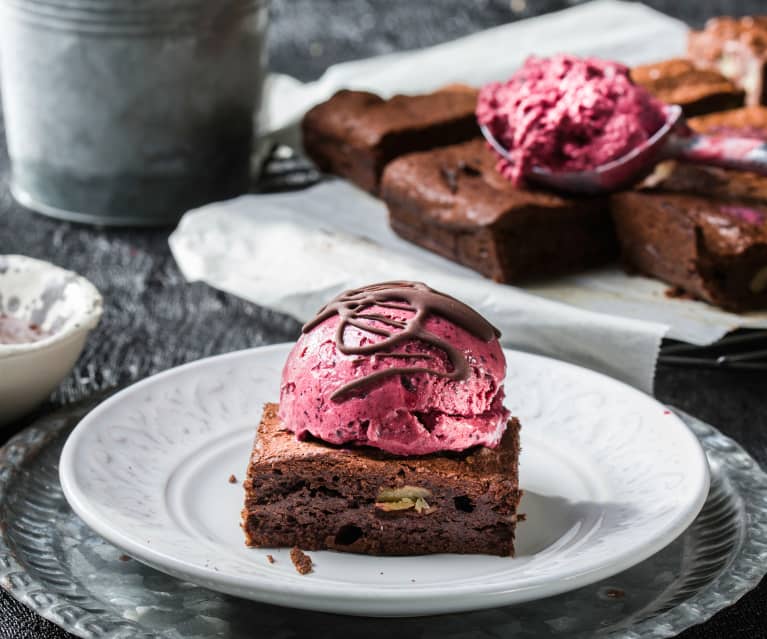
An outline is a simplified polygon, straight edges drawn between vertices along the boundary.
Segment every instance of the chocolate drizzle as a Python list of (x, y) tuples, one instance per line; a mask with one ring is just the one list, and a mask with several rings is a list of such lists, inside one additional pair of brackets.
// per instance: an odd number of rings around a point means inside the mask
[[(330, 399), (337, 401), (349, 392), (376, 380), (390, 376), (425, 373), (456, 380), (466, 380), (470, 373), (470, 366), (464, 353), (425, 328), (425, 320), (430, 315), (440, 316), (464, 329), (479, 339), (488, 342), (500, 336), (500, 332), (478, 313), (454, 298), (436, 291), (419, 282), (396, 281), (375, 284), (341, 293), (322, 308), (314, 319), (305, 324), (302, 330), (305, 334), (333, 315), (340, 317), (335, 337), (336, 348), (345, 355), (376, 355), (404, 360), (413, 359), (437, 359), (432, 355), (421, 353), (391, 352), (393, 348), (409, 340), (417, 340), (445, 351), (453, 370), (445, 372), (422, 366), (400, 366), (383, 369), (351, 381), (334, 392)], [(345, 330), (350, 326), (385, 338), (375, 343), (357, 346), (347, 345), (344, 341)], [(412, 316), (405, 320), (398, 320), (376, 312), (367, 312), (373, 307), (411, 312)]]

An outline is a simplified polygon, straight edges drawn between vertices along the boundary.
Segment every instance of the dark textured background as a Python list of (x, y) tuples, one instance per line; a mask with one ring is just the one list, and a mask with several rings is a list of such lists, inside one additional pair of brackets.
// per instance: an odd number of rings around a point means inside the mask
[[(168, 251), (166, 231), (101, 230), (50, 220), (23, 210), (11, 200), (8, 190), (8, 161), (4, 143), (0, 147), (0, 253), (20, 253), (42, 258), (83, 274), (99, 288), (106, 300), (105, 314), (74, 371), (39, 414), (59, 404), (85, 398), (98, 389), (111, 387), (199, 357), (257, 345), (294, 339), (299, 328), (295, 321), (199, 284), (185, 284)], [(561, 0), (308, 0), (273, 0), (270, 45), (272, 68), (307, 80), (317, 77), (329, 63), (433, 44), (498, 24), (578, 4)], [(743, 444), (767, 468), (767, 381), (766, 374), (663, 368), (657, 374), (657, 396), (713, 424)], [(759, 588), (706, 624), (680, 635), (685, 639), (767, 637), (767, 583), (763, 582)], [(0, 639), (58, 639), (71, 636), (33, 614), (0, 590)], [(701, 1), (650, 0), (646, 3), (697, 26), (716, 14), (767, 13), (767, 2), (739, 0)], [(14, 427), (20, 429), (30, 418)], [(274, 614), (291, 614), (276, 609)]]

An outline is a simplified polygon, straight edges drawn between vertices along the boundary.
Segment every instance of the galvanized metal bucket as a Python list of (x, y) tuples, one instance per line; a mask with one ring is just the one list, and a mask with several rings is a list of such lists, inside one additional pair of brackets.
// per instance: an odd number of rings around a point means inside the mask
[(210, 201), (231, 197), (248, 190), (250, 161), (255, 136), (254, 125), (265, 74), (265, 38), (268, 19), (267, 0), (0, 0), (0, 67), (5, 125), (12, 168), (11, 189), (18, 202), (41, 213), (74, 221), (112, 225), (162, 225), (174, 223), (185, 210)]

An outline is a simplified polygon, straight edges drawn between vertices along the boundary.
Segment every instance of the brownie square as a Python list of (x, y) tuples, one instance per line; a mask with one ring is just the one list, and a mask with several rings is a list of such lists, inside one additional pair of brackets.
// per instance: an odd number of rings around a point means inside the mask
[(387, 163), (403, 154), (461, 142), (480, 135), (474, 114), (478, 92), (472, 88), (460, 85), (452, 85), (442, 90), (426, 95), (398, 95), (387, 100), (368, 92), (343, 90), (306, 113), (302, 122), (303, 144), (306, 152), (322, 171), (345, 177), (369, 192), (376, 194), (382, 171)]
[(631, 69), (631, 76), (635, 83), (645, 88), (656, 97), (667, 104), (677, 104), (681, 106), (686, 117), (693, 117), (713, 112), (742, 107), (744, 103), (744, 91), (717, 71), (710, 69), (698, 69), (688, 59), (676, 58), (660, 62), (635, 67)]
[(409, 555), (441, 553), (512, 555), (518, 503), (522, 494), (518, 484), (519, 422), (512, 418), (497, 450), (477, 446), (464, 452), (401, 457), (368, 447), (337, 447), (316, 440), (300, 441), (280, 424), (276, 403), (265, 404), (245, 482), (245, 505), (242, 515), (246, 544), (255, 547), (299, 547), (306, 550), (326, 549), (377, 555)]
[(718, 70), (746, 92), (746, 105), (767, 104), (767, 83), (764, 78), (767, 73), (767, 16), (738, 18), (726, 17), (713, 18), (707, 22), (704, 29), (690, 31), (688, 38), (688, 55), (696, 65)]
[(389, 208), (391, 227), (403, 238), (475, 270), (499, 282), (514, 282), (577, 271), (602, 264), (617, 256), (617, 247), (606, 197), (567, 197), (549, 192), (516, 188), (495, 169), (497, 159), (482, 139), (465, 143), (401, 157), (387, 166), (382, 181), (382, 196)]
[[(659, 166), (639, 191), (616, 194), (612, 197), (612, 210), (623, 259), (628, 269), (658, 278), (695, 297), (729, 310), (742, 311), (767, 307), (767, 178), (751, 173), (672, 162)], [(690, 120), (690, 125), (700, 132), (742, 134), (767, 138), (767, 109), (763, 107), (748, 107)]]
[(628, 192), (614, 195), (613, 213), (625, 263), (630, 269), (655, 277), (675, 286), (690, 295), (726, 309), (738, 312), (767, 307), (767, 207), (762, 205), (729, 203), (693, 195), (657, 192)]
[(767, 107), (757, 106), (749, 106), (721, 113), (714, 113), (691, 119), (688, 123), (695, 130), (700, 133), (747, 136), (767, 139)]

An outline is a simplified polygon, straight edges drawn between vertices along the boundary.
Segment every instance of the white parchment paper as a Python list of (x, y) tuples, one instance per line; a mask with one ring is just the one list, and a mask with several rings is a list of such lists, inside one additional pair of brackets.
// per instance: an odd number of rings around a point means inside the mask
[(530, 294), (518, 288), (496, 284), (467, 269), (422, 250), (397, 237), (389, 228), (384, 204), (342, 180), (333, 180), (300, 192), (248, 196), (210, 205), (187, 213), (170, 239), (171, 250), (187, 280), (202, 280), (218, 288), (291, 315), (305, 322), (331, 297), (347, 288), (392, 279), (416, 279), (460, 298), (487, 316), (502, 332), (505, 345), (553, 356), (602, 371), (650, 392), (660, 340), (667, 328), (660, 324), (590, 312)]
[[(505, 345), (545, 354), (599, 370), (650, 392), (661, 338), (666, 335), (700, 344), (710, 343), (737, 326), (767, 327), (767, 313), (737, 316), (700, 303), (666, 298), (664, 284), (645, 278), (628, 276), (615, 266), (520, 288), (499, 284), (398, 238), (389, 228), (384, 204), (342, 180), (332, 180), (306, 190), (284, 194), (252, 195), (207, 206), (187, 213), (170, 239), (171, 249), (184, 275), (305, 320), (310, 318), (328, 298), (346, 288), (378, 281), (402, 278), (422, 280), (469, 303), (490, 318), (503, 331)], [(342, 87), (363, 88), (382, 94), (428, 91), (451, 82), (481, 83), (506, 77), (530, 54), (546, 55), (561, 51), (618, 59), (633, 65), (679, 55), (684, 49), (686, 26), (639, 3), (599, 0), (573, 9), (495, 28), (425, 50), (395, 54), (333, 66), (315, 83), (304, 84), (284, 76), (272, 76), (264, 118), (266, 130), (288, 141), (304, 111)]]

